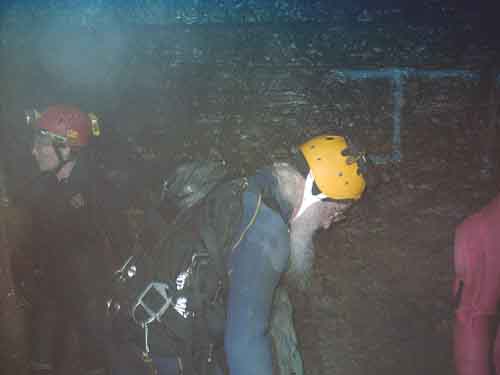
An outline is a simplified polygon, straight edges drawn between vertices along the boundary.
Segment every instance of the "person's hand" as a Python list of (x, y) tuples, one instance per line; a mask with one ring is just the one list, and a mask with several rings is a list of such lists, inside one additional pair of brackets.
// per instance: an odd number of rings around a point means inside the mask
[(65, 163), (56, 174), (56, 176), (59, 181), (67, 179), (70, 175), (73, 168), (75, 164), (75, 162), (74, 160)]
[(85, 200), (82, 194), (81, 193), (77, 193), (71, 197), (70, 202), (69, 202), (72, 207), (76, 208), (80, 208), (84, 206), (85, 206)]

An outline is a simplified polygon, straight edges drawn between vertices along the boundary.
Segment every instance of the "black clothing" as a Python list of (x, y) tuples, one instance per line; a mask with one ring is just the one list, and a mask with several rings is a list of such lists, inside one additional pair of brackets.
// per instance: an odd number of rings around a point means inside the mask
[(106, 345), (109, 333), (105, 311), (109, 283), (114, 267), (122, 262), (122, 254), (127, 254), (131, 243), (128, 235), (125, 211), (127, 204), (126, 194), (116, 190), (114, 186), (104, 178), (103, 170), (99, 170), (87, 154), (81, 153), (69, 178), (60, 182), (53, 173), (42, 174), (31, 187), (30, 192), (26, 197), (33, 212), (33, 251), (38, 270), (39, 279), (34, 308), (33, 362), (40, 364), (54, 364), (55, 353), (60, 352), (62, 343), (57, 333), (67, 324), (76, 326), (81, 342), (80, 346), (86, 353), (82, 353), (82, 365), (89, 369), (102, 367), (107, 353)]

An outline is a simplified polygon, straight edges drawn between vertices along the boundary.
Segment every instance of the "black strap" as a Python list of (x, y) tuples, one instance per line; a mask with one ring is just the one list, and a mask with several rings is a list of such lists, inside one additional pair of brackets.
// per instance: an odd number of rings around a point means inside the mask
[(240, 232), (240, 225), (243, 214), (242, 198), (242, 194), (246, 189), (248, 185), (246, 179), (235, 179), (219, 186), (219, 187), (214, 193), (207, 197), (202, 215), (200, 215), (199, 228), (202, 240), (210, 256), (214, 261), (218, 277), (227, 285), (226, 280), (227, 276), (224, 258), (233, 245)]
[(225, 281), (227, 276), (224, 265), (223, 256), (222, 251), (220, 251), (217, 244), (216, 233), (214, 229), (210, 224), (206, 223), (205, 225), (201, 225), (200, 231), (203, 242), (208, 252), (211, 259), (213, 259), (217, 274), (220, 279)]

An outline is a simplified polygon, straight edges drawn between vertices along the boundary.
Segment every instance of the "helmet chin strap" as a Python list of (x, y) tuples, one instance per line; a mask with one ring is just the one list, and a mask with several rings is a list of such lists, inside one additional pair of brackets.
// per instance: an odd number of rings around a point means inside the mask
[(312, 190), (313, 192), (314, 177), (311, 170), (310, 170), (306, 178), (303, 194), (302, 201), (297, 214), (293, 217), (292, 221), (295, 220), (303, 214), (306, 210), (308, 208), (315, 203), (328, 197), (323, 193), (318, 194), (313, 196)]
[(69, 158), (65, 160), (62, 155), (61, 150), (61, 146), (59, 146), (54, 143), (53, 144), (53, 145), (56, 155), (58, 159), (58, 165), (55, 169), (53, 174), (57, 175), (65, 165), (75, 159), (70, 155), (70, 157)]

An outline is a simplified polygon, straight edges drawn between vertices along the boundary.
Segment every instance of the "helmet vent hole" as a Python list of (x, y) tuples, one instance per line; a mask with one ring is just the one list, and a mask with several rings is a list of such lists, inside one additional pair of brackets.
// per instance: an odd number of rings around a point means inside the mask
[(343, 175), (343, 172), (339, 172), (338, 175), (340, 177), (344, 176)]
[(349, 181), (345, 181), (345, 185), (349, 185)]
[(324, 138), (327, 140), (335, 140), (335, 137), (333, 136), (328, 136)]
[(321, 161), (321, 158), (319, 157), (315, 160)]

